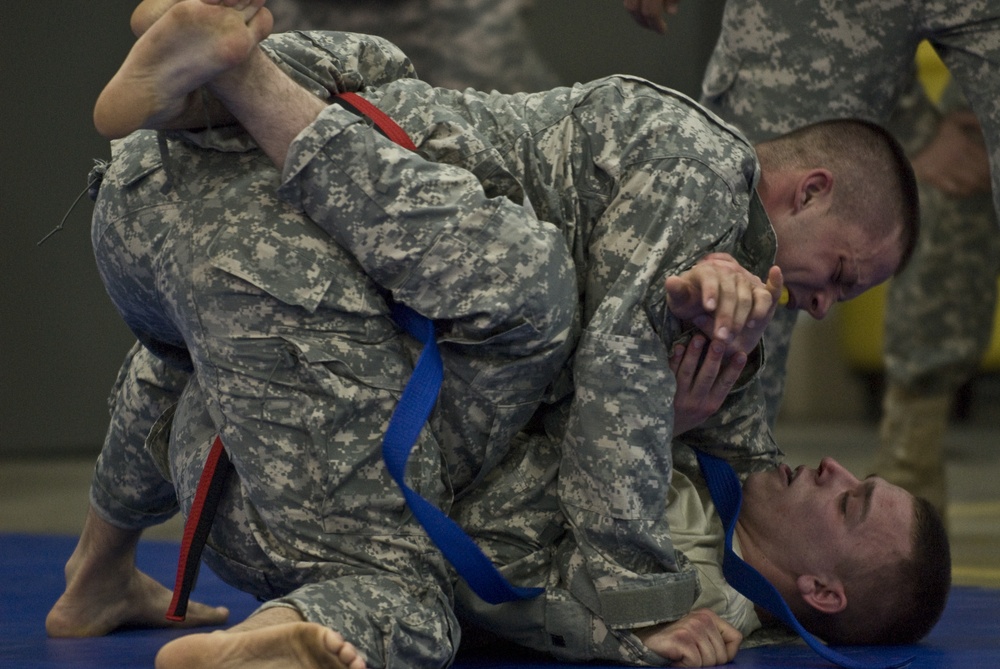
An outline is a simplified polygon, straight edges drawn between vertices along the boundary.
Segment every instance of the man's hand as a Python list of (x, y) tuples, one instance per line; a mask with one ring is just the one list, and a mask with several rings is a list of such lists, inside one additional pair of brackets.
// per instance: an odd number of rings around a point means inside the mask
[(944, 116), (939, 124), (935, 136), (913, 159), (912, 164), (917, 178), (952, 198), (960, 198), (989, 193), (991, 188), (989, 160), (980, 125), (975, 115), (969, 110), (956, 110)]
[(680, 0), (623, 0), (624, 7), (632, 16), (635, 21), (641, 26), (661, 34), (665, 34), (667, 30), (667, 25), (664, 14), (677, 15)]
[(748, 353), (757, 345), (778, 304), (783, 283), (781, 271), (776, 265), (770, 269), (766, 284), (739, 264), (728, 254), (712, 253), (699, 260), (694, 267), (678, 276), (668, 277), (666, 281), (666, 294), (668, 307), (675, 316), (694, 325), (710, 338), (725, 342), (729, 353), (741, 352)]
[(710, 341), (700, 334), (696, 334), (686, 346), (678, 344), (671, 353), (669, 365), (675, 376), (677, 388), (673, 405), (674, 413), (673, 434), (674, 438), (699, 425), (719, 409), (740, 375), (747, 361), (746, 353), (738, 352), (726, 358), (726, 345), (719, 341)]
[(675, 622), (652, 626), (634, 632), (648, 648), (659, 655), (671, 660), (676, 667), (701, 667), (721, 665), (733, 660), (742, 640), (742, 634), (709, 609), (697, 609)]

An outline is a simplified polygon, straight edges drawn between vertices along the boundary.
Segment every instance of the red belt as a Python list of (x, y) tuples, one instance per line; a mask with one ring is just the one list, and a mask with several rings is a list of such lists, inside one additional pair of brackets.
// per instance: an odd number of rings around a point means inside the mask
[(185, 619), (190, 594), (196, 581), (202, 551), (206, 541), (220, 500), (223, 494), (232, 466), (220, 438), (216, 436), (198, 484), (193, 503), (185, 524), (182, 540), (173, 597), (166, 614), (168, 620), (180, 622)]

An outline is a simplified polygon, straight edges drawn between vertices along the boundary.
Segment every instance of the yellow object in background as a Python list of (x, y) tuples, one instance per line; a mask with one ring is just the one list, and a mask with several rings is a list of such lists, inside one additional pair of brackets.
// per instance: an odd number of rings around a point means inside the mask
[(936, 104), (939, 102), (950, 79), (950, 74), (930, 43), (925, 40), (921, 42), (917, 49), (916, 60), (918, 78), (930, 100)]
[[(883, 370), (884, 315), (887, 284), (882, 284), (849, 301), (837, 304), (836, 311), (838, 338), (842, 354), (849, 368), (859, 371), (874, 372)], [(1000, 303), (994, 316), (993, 333), (988, 347), (980, 364), (980, 369), (987, 371), (1000, 371)]]

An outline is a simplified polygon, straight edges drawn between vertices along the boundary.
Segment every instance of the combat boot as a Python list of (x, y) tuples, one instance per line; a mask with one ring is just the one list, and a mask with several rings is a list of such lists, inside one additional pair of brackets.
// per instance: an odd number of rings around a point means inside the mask
[(914, 494), (927, 499), (946, 518), (947, 494), (943, 445), (943, 439), (950, 415), (951, 397), (946, 395), (921, 396), (913, 394), (894, 384), (890, 384), (883, 399), (883, 413), (879, 429), (879, 448), (876, 454), (874, 469), (876, 474)]

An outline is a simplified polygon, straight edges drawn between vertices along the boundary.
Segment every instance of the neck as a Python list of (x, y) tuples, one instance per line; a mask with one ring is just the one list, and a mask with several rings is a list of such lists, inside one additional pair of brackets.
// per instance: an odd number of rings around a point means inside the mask
[[(773, 584), (787, 602), (788, 598), (789, 588), (794, 585), (794, 579), (788, 574), (770, 557), (772, 552), (764, 541), (759, 540), (758, 534), (749, 526), (737, 520), (734, 530), (734, 539), (739, 542), (740, 554), (744, 561), (762, 574), (769, 582)], [(759, 617), (773, 619), (771, 615), (759, 607), (755, 606)]]
[[(807, 609), (803, 607), (803, 601), (796, 582), (797, 575), (789, 564), (785, 564), (781, 558), (787, 554), (781, 547), (768, 544), (765, 537), (754, 531), (753, 527), (738, 520), (734, 530), (734, 541), (738, 540), (741, 555), (745, 562), (754, 568), (775, 587), (794, 615), (801, 621)], [(777, 618), (764, 609), (755, 604), (755, 611), (762, 622), (780, 622)]]

